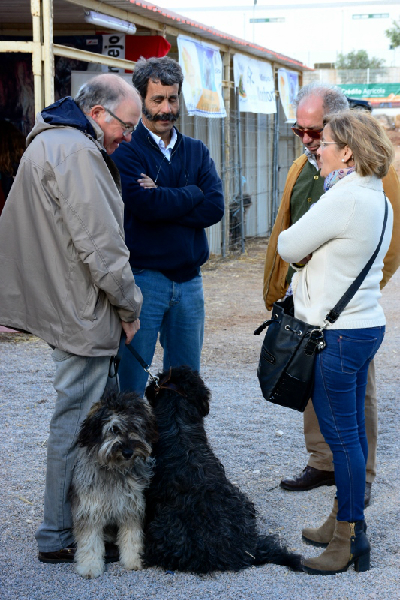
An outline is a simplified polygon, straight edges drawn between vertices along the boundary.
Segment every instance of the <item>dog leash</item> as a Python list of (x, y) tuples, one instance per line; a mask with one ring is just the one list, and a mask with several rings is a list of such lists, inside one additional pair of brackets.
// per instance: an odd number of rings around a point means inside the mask
[(151, 380), (156, 386), (158, 389), (159, 385), (159, 382), (158, 377), (153, 375), (150, 370), (150, 365), (147, 364), (141, 356), (131, 345), (132, 344), (125, 344), (125, 348), (127, 348), (139, 363), (144, 370), (149, 376)]
[[(131, 353), (149, 376), (151, 380), (155, 385), (156, 391), (155, 389), (156, 395), (162, 389), (169, 389), (174, 391), (180, 395), (186, 398), (186, 395), (184, 391), (180, 389), (177, 385), (169, 381), (169, 379), (171, 376), (171, 368), (168, 374), (163, 377), (162, 381), (159, 380), (159, 377), (153, 375), (150, 371), (150, 366), (146, 363), (142, 357), (130, 344), (126, 344), (125, 346)], [(119, 365), (120, 360), (120, 356), (118, 354), (116, 358), (117, 365)], [(118, 370), (118, 366), (116, 367)]]
[[(156, 394), (162, 389), (170, 389), (176, 392), (182, 396), (186, 398), (186, 394), (178, 386), (173, 383), (169, 381), (171, 374), (171, 368), (168, 375), (163, 378), (161, 382), (159, 381), (159, 377), (153, 375), (150, 370), (150, 365), (147, 364), (139, 353), (135, 350), (131, 344), (125, 344), (125, 348), (127, 348), (138, 362), (144, 370), (149, 376), (151, 380), (155, 385), (156, 390)], [(115, 375), (117, 374), (119, 365), (121, 358), (119, 354), (114, 358), (114, 363)]]

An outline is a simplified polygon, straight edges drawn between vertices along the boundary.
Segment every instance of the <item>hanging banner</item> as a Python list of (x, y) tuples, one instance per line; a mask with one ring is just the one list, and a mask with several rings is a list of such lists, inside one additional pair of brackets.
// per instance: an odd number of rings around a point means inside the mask
[(286, 118), (288, 123), (294, 123), (296, 119), (295, 99), (299, 90), (299, 75), (297, 72), (289, 71), (281, 67), (278, 71), (278, 88), (282, 105), (285, 113)]
[(370, 102), (372, 108), (392, 108), (400, 106), (400, 83), (371, 83), (367, 84), (342, 84), (338, 86), (342, 89), (347, 96), (353, 98), (366, 100)]
[(183, 36), (179, 35), (177, 39), (179, 54), (179, 63), (183, 69), (184, 78), (182, 90), (189, 116), (203, 116), (221, 118), (226, 116), (222, 94), (222, 62), (219, 50), (214, 46)]
[(270, 63), (256, 60), (240, 54), (235, 54), (233, 58), (233, 67), (235, 88), (239, 88), (239, 112), (246, 112), (271, 114), (276, 112), (275, 88), (273, 71)]
[[(116, 32), (110, 35), (103, 35), (103, 48), (102, 53), (103, 55), (118, 58), (125, 59), (125, 34)], [(125, 73), (125, 69), (104, 65), (102, 65), (101, 68), (102, 72), (116, 73), (119, 74)]]

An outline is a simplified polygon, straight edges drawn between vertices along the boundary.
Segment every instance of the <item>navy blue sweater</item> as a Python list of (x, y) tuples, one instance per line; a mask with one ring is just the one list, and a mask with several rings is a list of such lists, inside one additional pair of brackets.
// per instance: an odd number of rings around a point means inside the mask
[[(183, 135), (177, 132), (177, 141), (172, 151), (170, 162), (162, 153), (144, 125), (140, 122), (129, 143), (123, 142), (113, 154), (113, 158), (119, 169), (122, 182), (123, 199), (125, 206), (125, 240), (130, 252), (130, 262), (133, 268), (158, 270), (174, 282), (183, 282), (191, 279), (199, 273), (200, 267), (209, 257), (208, 243), (204, 229), (220, 221), (224, 211), (224, 200), (221, 182), (207, 148), (202, 142)], [(157, 188), (144, 189), (138, 183), (141, 173), (146, 174), (157, 184)]]

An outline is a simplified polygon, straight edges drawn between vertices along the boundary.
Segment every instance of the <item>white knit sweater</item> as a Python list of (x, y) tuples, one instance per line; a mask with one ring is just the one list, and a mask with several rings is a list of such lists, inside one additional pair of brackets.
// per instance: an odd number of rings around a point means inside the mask
[[(355, 172), (340, 180), (320, 198), (313, 208), (291, 227), (280, 234), (278, 241), (278, 252), (285, 261), (295, 264), (312, 252), (312, 259), (293, 277), (295, 314), (297, 318), (314, 325), (322, 325), (327, 313), (332, 309), (360, 272), (376, 249), (382, 230), (385, 207), (382, 181), (374, 176), (361, 177)], [(388, 216), (385, 234), (379, 253), (367, 276), (360, 288), (334, 324), (329, 325), (330, 329), (357, 329), (385, 325), (385, 317), (379, 302), (383, 263), (383, 259), (388, 249), (392, 234), (393, 214), (390, 202), (388, 202)]]

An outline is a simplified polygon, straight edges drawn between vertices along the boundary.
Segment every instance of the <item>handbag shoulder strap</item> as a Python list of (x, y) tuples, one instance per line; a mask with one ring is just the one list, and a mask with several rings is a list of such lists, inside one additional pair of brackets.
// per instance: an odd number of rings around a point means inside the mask
[(353, 282), (348, 289), (335, 306), (326, 316), (326, 321), (333, 324), (337, 320), (341, 313), (353, 297), (363, 282), (376, 258), (380, 249), (386, 228), (388, 213), (388, 204), (385, 192), (383, 192), (385, 200), (385, 211), (382, 232), (377, 246), (373, 254), (365, 266), (357, 277)]

